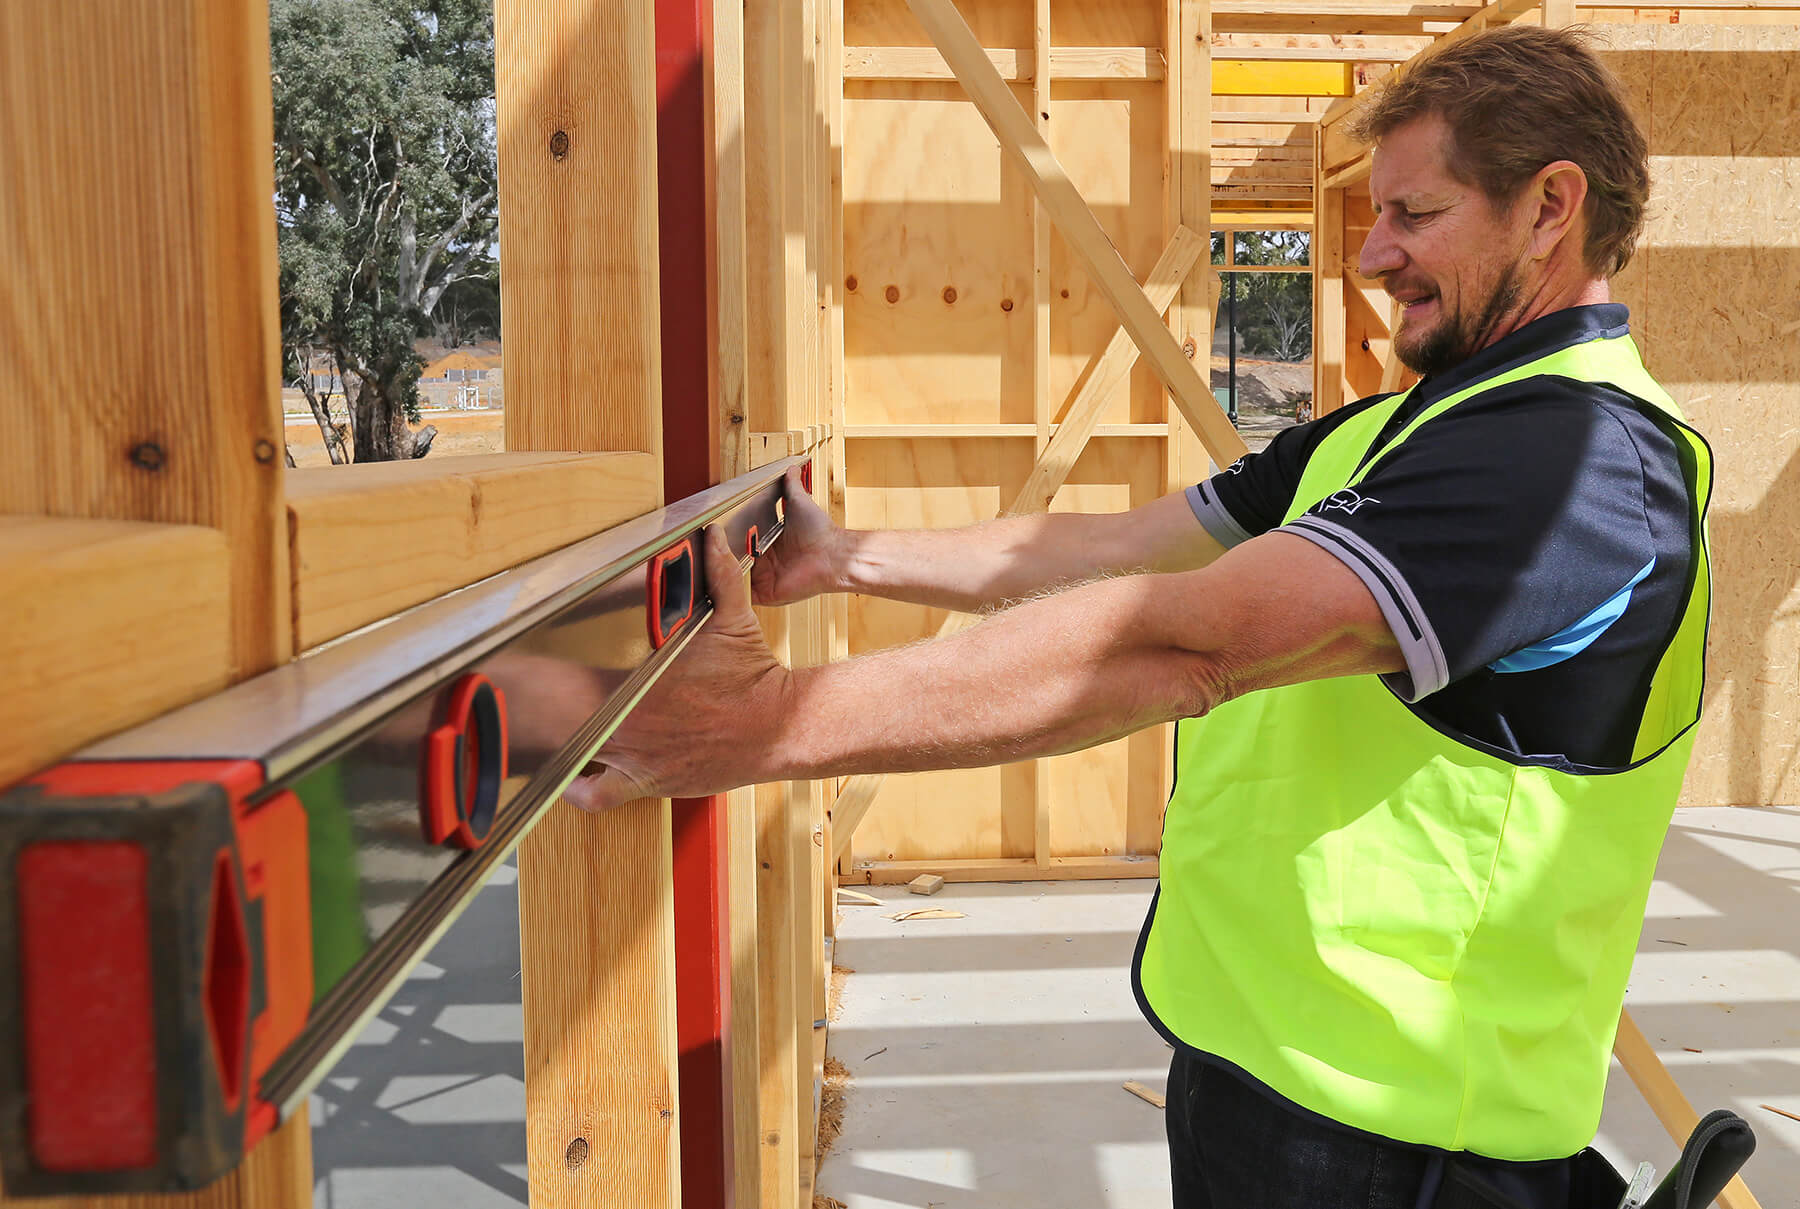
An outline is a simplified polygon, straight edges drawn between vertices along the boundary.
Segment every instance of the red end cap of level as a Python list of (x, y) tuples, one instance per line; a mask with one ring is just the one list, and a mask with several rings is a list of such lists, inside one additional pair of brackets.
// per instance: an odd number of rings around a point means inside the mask
[(23, 849), (16, 866), (27, 1087), (29, 1099), (28, 1135), (34, 1163), (48, 1171), (116, 1171), (152, 1166), (157, 1160), (157, 1079), (152, 992), (147, 853), (135, 842), (38, 842)]
[[(156, 1163), (156, 1077), (150, 955), (148, 855), (136, 844), (82, 841), (30, 844), (19, 859), (21, 964), (26, 992), (25, 1034), (32, 1059), (43, 1053), (43, 1064), (27, 1063), (27, 1086), (33, 1101), (31, 1132), (34, 1160), (47, 1170), (119, 1170)], [(232, 1052), (216, 1061), (228, 1101), (239, 1102), (248, 1083), (245, 1148), (253, 1147), (278, 1122), (275, 1108), (255, 1098), (255, 1081), (303, 1028), (313, 999), (309, 848), (305, 807), (291, 791), (279, 792), (252, 809), (245, 801), (265, 784), (257, 761), (178, 761), (70, 761), (32, 777), (28, 782), (57, 797), (90, 797), (158, 794), (195, 781), (214, 781), (227, 791), (246, 897), (262, 905), (261, 963), (267, 1006), (254, 1020), (243, 1021), (249, 1002), (235, 990), (242, 978), (223, 967), (249, 956), (232, 943), (220, 945), (221, 925), (236, 907), (233, 879), (216, 877), (208, 931), (206, 1015), (216, 1043)], [(136, 899), (113, 889), (127, 881), (120, 849), (136, 855)], [(142, 958), (141, 995), (110, 971), (129, 971)], [(83, 1038), (110, 1037), (97, 1067)], [(77, 1155), (72, 1135), (76, 1130), (91, 1135), (91, 1147)], [(72, 957), (95, 977), (87, 981), (66, 965)], [(242, 1060), (245, 1027), (249, 1030), (248, 1082)], [(128, 1115), (140, 1123), (135, 1133), (119, 1123)], [(91, 879), (84, 881), (73, 865), (84, 865)]]

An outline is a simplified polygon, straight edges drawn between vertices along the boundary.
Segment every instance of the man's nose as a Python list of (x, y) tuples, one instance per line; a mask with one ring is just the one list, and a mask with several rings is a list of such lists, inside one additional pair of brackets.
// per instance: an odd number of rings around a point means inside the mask
[(1375, 279), (1399, 269), (1403, 262), (1403, 257), (1388, 228), (1388, 223), (1378, 215), (1359, 252), (1357, 271), (1364, 278)]

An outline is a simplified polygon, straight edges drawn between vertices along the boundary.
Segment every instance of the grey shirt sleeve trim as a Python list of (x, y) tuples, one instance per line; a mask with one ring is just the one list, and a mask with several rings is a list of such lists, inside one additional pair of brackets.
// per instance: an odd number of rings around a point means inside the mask
[(1417, 702), (1448, 685), (1447, 661), (1440, 642), (1416, 597), (1393, 563), (1360, 537), (1331, 521), (1306, 514), (1278, 530), (1301, 536), (1335, 556), (1357, 575), (1374, 596), (1401, 647), (1408, 671), (1381, 677), (1406, 701)]
[(1253, 535), (1243, 528), (1232, 516), (1208, 485), (1204, 482), (1187, 487), (1185, 494), (1187, 501), (1199, 522), (1214, 539), (1227, 549), (1250, 540)]

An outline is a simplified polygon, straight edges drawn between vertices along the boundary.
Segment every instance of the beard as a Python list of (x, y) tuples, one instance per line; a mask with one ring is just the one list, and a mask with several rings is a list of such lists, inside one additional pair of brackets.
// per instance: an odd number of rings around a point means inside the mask
[(1458, 308), (1456, 313), (1443, 315), (1437, 325), (1410, 344), (1401, 344), (1401, 332), (1394, 335), (1393, 352), (1406, 367), (1422, 376), (1448, 371), (1484, 347), (1502, 319), (1515, 308), (1522, 293), (1522, 274), (1519, 264), (1515, 263), (1508, 267), (1477, 311)]

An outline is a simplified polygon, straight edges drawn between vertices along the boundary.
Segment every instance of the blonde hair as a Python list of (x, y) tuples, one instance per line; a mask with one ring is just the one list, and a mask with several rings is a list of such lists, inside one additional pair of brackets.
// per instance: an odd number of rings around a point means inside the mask
[(1594, 273), (1610, 278), (1629, 262), (1642, 226), (1649, 189), (1648, 152), (1645, 137), (1626, 103), (1619, 79), (1589, 50), (1591, 36), (1583, 29), (1511, 25), (1480, 33), (1422, 56), (1411, 68), (1385, 86), (1351, 124), (1350, 133), (1362, 142), (1377, 143), (1391, 131), (1417, 118), (1437, 113), (1453, 134), (1448, 169), (1459, 180), (1479, 188), (1496, 206), (1511, 201), (1534, 174), (1553, 161), (1568, 160), (1579, 166), (1587, 178), (1585, 262)]

